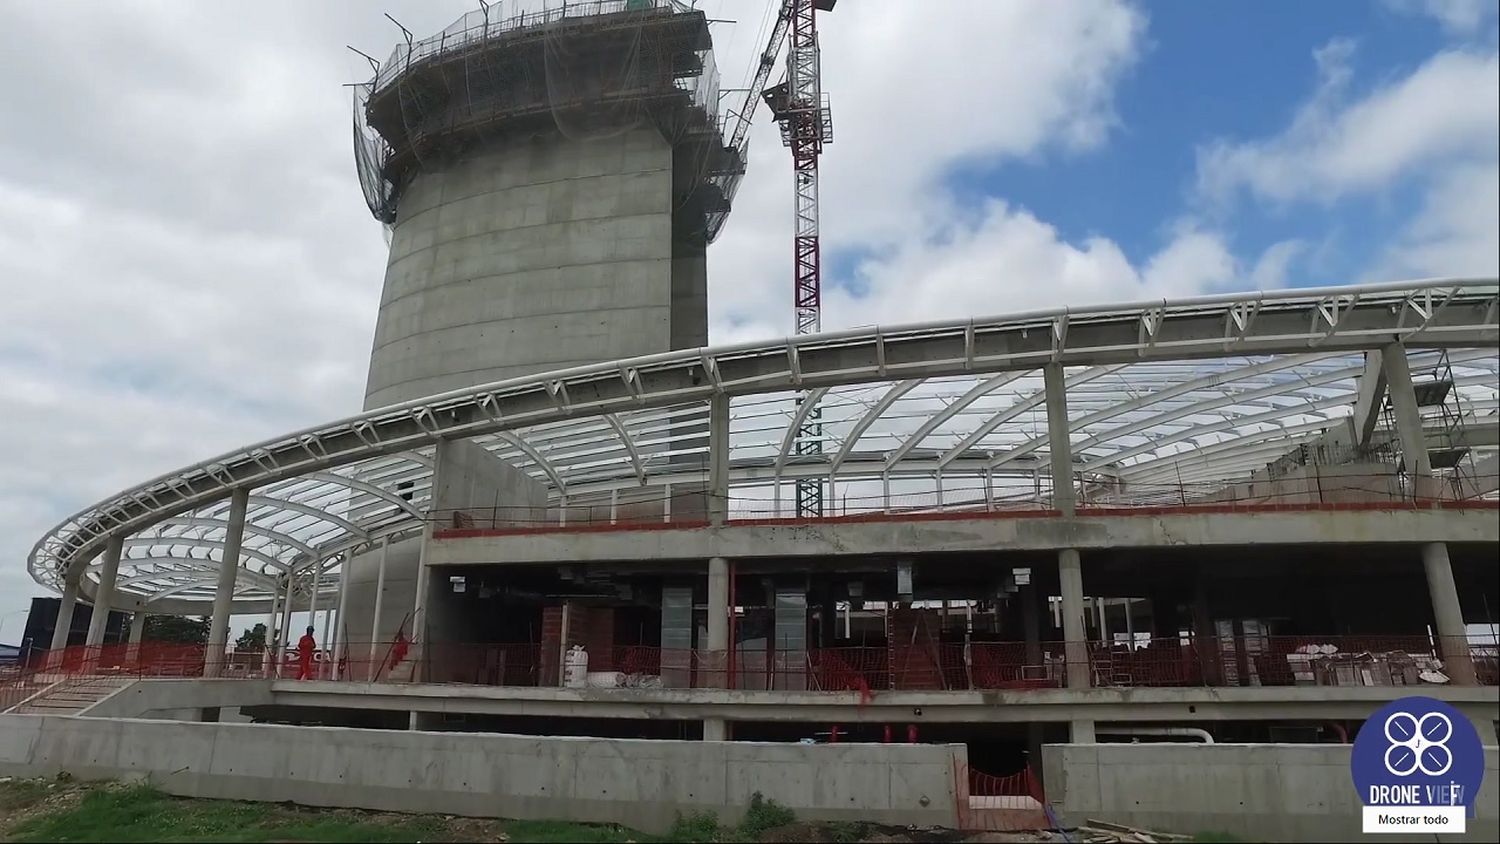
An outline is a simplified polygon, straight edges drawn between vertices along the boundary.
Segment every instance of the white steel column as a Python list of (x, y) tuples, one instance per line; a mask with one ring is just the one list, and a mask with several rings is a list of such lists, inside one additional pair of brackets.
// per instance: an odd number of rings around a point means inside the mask
[(118, 567), (123, 551), (124, 534), (118, 534), (110, 538), (104, 552), (99, 581), (94, 598), (86, 643), (90, 647), (102, 645), (107, 625), (117, 577)]
[(1454, 685), (1469, 686), (1478, 685), (1469, 647), (1459, 597), (1454, 580), (1448, 551), (1445, 543), (1428, 543), (1422, 546), (1423, 564), (1434, 613), (1436, 632), (1439, 638), (1444, 667)]
[(709, 427), (708, 450), (709, 485), (707, 507), (708, 522), (711, 526), (720, 527), (726, 523), (729, 510), (729, 455), (730, 401), (728, 396), (721, 393), (713, 396), (709, 403)]
[(375, 678), (376, 662), (378, 658), (378, 644), (381, 618), (383, 606), (383, 599), (389, 547), (389, 536), (382, 539), (379, 558), (374, 610), (369, 643), (369, 657), (367, 669), (367, 680), (372, 682)]
[(272, 589), (272, 595), (270, 611), (266, 624), (263, 649), (263, 675), (268, 678), (273, 676), (272, 670), (277, 632), (279, 628), (279, 616), (281, 609), (281, 594), (279, 586)]
[(220, 566), (213, 605), (204, 668), (204, 677), (219, 677), (227, 645), (229, 619), (236, 580), (239, 569), (241, 547), (250, 491), (246, 486), (232, 490), (230, 498), (230, 504), (220, 560)]
[[(323, 628), (322, 647), (326, 656), (325, 664), (330, 665), (335, 658), (334, 651), (331, 645), (331, 641), (333, 617), (333, 612), (332, 608), (325, 608), (323, 612)], [(318, 669), (320, 680), (323, 673), (323, 669)], [(328, 671), (332, 671), (331, 666)]]
[[(1068, 518), (1076, 514), (1076, 495), (1073, 483), (1073, 468), (1063, 366), (1051, 362), (1043, 367), (1052, 485), (1053, 507)], [(1061, 549), (1058, 564), (1060, 587), (1062, 626), (1064, 631), (1067, 682), (1069, 688), (1087, 688), (1090, 684), (1080, 552), (1075, 549)], [(1075, 734), (1080, 731), (1075, 722)]]
[(313, 570), (312, 591), (310, 596), (309, 609), (309, 625), (315, 626), (318, 609), (319, 593), (321, 583), (322, 563), (320, 559), (313, 564)]
[(66, 578), (50, 648), (55, 651), (66, 648), (71, 629), (72, 621), (79, 593), (79, 576), (70, 576)]
[(286, 584), (282, 606), (282, 613), (278, 635), (278, 645), (274, 668), (276, 677), (280, 676), (285, 662), (284, 655), (290, 651), (289, 641), (291, 626), (291, 618), (295, 608), (294, 602), (296, 572), (294, 568), (287, 573)]
[(133, 614), (129, 634), (128, 643), (132, 645), (137, 645), (141, 644), (143, 637), (145, 624), (148, 614), (143, 610), (139, 610)]
[(1043, 367), (1053, 499), (1054, 508), (1068, 516), (1074, 515), (1076, 510), (1076, 494), (1073, 481), (1073, 468), (1063, 366), (1051, 362)]
[(346, 552), (341, 560), (339, 572), (340, 588), (332, 635), (333, 644), (331, 651), (334, 664), (334, 678), (339, 678), (340, 650), (347, 653), (348, 649), (346, 641), (348, 634), (347, 626), (344, 617), (348, 596), (348, 592), (353, 556), (352, 552)]
[(1418, 501), (1435, 497), (1435, 485), (1432, 478), (1431, 464), (1422, 428), (1420, 410), (1417, 403), (1405, 348), (1399, 344), (1392, 344), (1382, 349), (1381, 362), (1393, 411), (1397, 434), (1406, 471), (1412, 482), (1412, 490)]

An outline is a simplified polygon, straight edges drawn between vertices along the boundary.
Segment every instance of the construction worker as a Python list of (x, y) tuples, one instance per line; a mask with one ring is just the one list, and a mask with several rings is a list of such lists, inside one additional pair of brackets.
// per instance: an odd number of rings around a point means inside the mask
[(299, 664), (298, 680), (313, 679), (313, 658), (317, 647), (314, 635), (314, 626), (308, 626), (305, 633), (299, 640), (297, 644)]

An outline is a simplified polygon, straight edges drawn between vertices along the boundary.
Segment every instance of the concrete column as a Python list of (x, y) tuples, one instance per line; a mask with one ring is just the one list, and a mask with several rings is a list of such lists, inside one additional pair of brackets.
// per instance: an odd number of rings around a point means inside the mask
[(132, 664), (138, 664), (140, 658), (141, 644), (143, 638), (145, 624), (148, 614), (143, 610), (137, 610), (132, 616), (127, 642), (126, 661)]
[(1392, 405), (1399, 443), (1408, 476), (1412, 479), (1413, 490), (1419, 501), (1435, 497), (1436, 486), (1433, 482), (1430, 460), (1422, 430), (1420, 412), (1417, 404), (1406, 351), (1401, 344), (1392, 344), (1382, 349), (1381, 364), (1387, 384), (1387, 389)]
[(110, 538), (106, 547), (100, 572), (100, 578), (94, 598), (91, 618), (86, 640), (88, 646), (102, 646), (114, 593), (119, 563), (123, 552), (124, 535), (117, 535)]
[(715, 394), (710, 401), (709, 440), (708, 446), (709, 474), (709, 485), (707, 507), (708, 522), (714, 526), (722, 526), (727, 520), (729, 500), (729, 451), (730, 401), (727, 395)]
[(66, 648), (71, 629), (72, 621), (79, 593), (79, 577), (66, 577), (62, 594), (56, 624), (50, 646), (51, 650), (58, 651)]
[(722, 688), (728, 687), (727, 666), (729, 615), (730, 609), (728, 605), (729, 582), (728, 561), (720, 556), (709, 559), (708, 572), (707, 609), (707, 643), (709, 663), (713, 672), (713, 686)]
[(1213, 621), (1207, 598), (1207, 593), (1200, 574), (1196, 585), (1192, 609), (1192, 628), (1195, 647), (1200, 661), (1204, 679), (1208, 685), (1218, 686), (1223, 684), (1223, 667), (1217, 634)]
[(1423, 563), (1446, 673), (1454, 685), (1471, 686), (1478, 684), (1469, 649), (1459, 597), (1454, 580), (1448, 551), (1445, 543), (1427, 543), (1422, 548)]
[(1064, 549), (1059, 552), (1059, 572), (1062, 622), (1065, 644), (1067, 687), (1072, 688), (1086, 688), (1090, 686), (1090, 670), (1085, 629), (1083, 589), (1080, 554), (1076, 549)]
[(1095, 722), (1091, 720), (1072, 720), (1070, 724), (1070, 742), (1081, 744), (1091, 744), (1096, 742)]
[(383, 597), (389, 547), (389, 536), (382, 539), (379, 558), (373, 620), (371, 628), (369, 644), (370, 651), (367, 668), (367, 681), (373, 681), (375, 676), (376, 662), (380, 658), (378, 648), (379, 629), (383, 606)]
[(229, 618), (240, 561), (240, 553), (250, 492), (249, 488), (243, 487), (232, 490), (211, 618), (204, 670), (204, 677), (216, 677), (220, 674), (227, 646)]
[(131, 645), (137, 645), (141, 644), (143, 637), (145, 624), (148, 614), (143, 610), (133, 613), (129, 634), (128, 643)]
[(1076, 493), (1073, 481), (1073, 469), (1065, 387), (1064, 373), (1061, 364), (1045, 364), (1043, 369), (1054, 508), (1069, 516), (1076, 512)]
[(836, 602), (832, 596), (832, 588), (826, 585), (823, 590), (823, 597), (819, 606), (819, 647), (831, 648), (836, 638), (836, 627), (837, 609)]
[(1026, 665), (1039, 666), (1043, 664), (1043, 660), (1040, 636), (1040, 611), (1038, 590), (1032, 585), (1020, 587), (1019, 591), (1025, 647), (1025, 655)]
[(703, 720), (703, 741), (728, 741), (728, 725), (725, 719), (721, 718), (709, 718)]

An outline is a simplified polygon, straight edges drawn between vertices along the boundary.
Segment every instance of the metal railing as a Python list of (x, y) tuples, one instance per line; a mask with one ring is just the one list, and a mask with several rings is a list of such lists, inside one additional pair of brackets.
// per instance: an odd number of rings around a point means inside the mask
[[(1065, 689), (1070, 653), (1063, 642), (917, 642), (907, 644), (770, 651), (740, 647), (732, 652), (625, 645), (589, 650), (585, 687), (630, 689), (717, 688), (875, 694), (883, 690), (963, 691)], [(1090, 642), (1072, 652), (1080, 654), (1093, 687), (1123, 687), (1428, 685), (1443, 669), (1446, 652), (1466, 655), (1482, 685), (1500, 685), (1500, 649), (1493, 640), (1458, 639), (1449, 643), (1424, 635), (1384, 636), (1267, 636), (1141, 639), (1132, 645)], [(371, 653), (386, 654), (375, 663), (375, 677), (393, 682), (393, 669), (401, 669), (401, 681), (483, 686), (554, 687), (566, 684), (567, 661), (560, 643), (410, 643), (395, 661), (389, 657), (394, 643), (347, 643), (336, 672), (325, 672), (326, 678), (364, 682), (371, 674)]]
[[(916, 642), (911, 644), (770, 651), (740, 647), (732, 652), (625, 645), (590, 651), (583, 687), (598, 689), (708, 688), (856, 694), (865, 702), (884, 691), (1038, 690), (1067, 688), (1070, 649), (1061, 642)], [(1500, 685), (1500, 647), (1494, 639), (1457, 638), (1448, 642), (1424, 635), (1381, 636), (1272, 636), (1159, 638), (1109, 646), (1096, 642), (1071, 649), (1085, 664), (1091, 687), (1425, 686), (1446, 683), (1445, 664), (1455, 653), (1470, 661), (1480, 685)], [(401, 640), (343, 643), (336, 659), (322, 660), (314, 680), (555, 688), (569, 683), (567, 659), (559, 643), (419, 643)], [(30, 666), (0, 684), (0, 712), (59, 681), (81, 678), (133, 679), (201, 676), (204, 666), (204, 646), (150, 643), (40, 651)], [(224, 672), (224, 678), (259, 679), (263, 672)]]

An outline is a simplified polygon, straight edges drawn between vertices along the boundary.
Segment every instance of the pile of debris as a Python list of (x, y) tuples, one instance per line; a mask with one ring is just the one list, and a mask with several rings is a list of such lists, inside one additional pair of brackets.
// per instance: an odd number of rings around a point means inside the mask
[(1442, 662), (1431, 654), (1413, 654), (1400, 650), (1382, 651), (1343, 652), (1334, 644), (1304, 644), (1285, 656), (1295, 685), (1346, 686), (1376, 686), (1446, 684), (1449, 678), (1442, 672)]
[(1192, 840), (1193, 836), (1150, 831), (1118, 824), (1111, 823), (1091, 818), (1082, 826), (1073, 831), (1071, 835), (1072, 840), (1084, 844), (1103, 844), (1117, 842), (1130, 842), (1134, 844), (1165, 844), (1165, 842), (1183, 842)]

